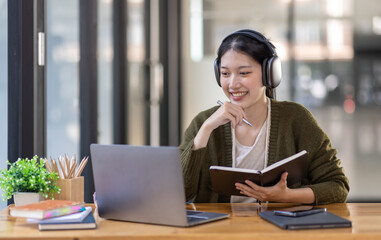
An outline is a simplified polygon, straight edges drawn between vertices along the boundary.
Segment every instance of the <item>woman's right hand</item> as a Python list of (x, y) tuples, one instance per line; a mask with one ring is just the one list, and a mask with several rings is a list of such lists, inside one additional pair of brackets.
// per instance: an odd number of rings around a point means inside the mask
[(234, 128), (238, 125), (241, 125), (243, 120), (246, 116), (244, 110), (239, 106), (229, 102), (225, 102), (220, 108), (205, 121), (205, 123), (210, 125), (214, 127), (213, 129), (225, 124), (230, 121), (233, 128)]
[(204, 122), (196, 136), (194, 140), (193, 148), (191, 149), (195, 150), (206, 147), (208, 141), (211, 133), (215, 129), (221, 125), (231, 122), (233, 129), (238, 125), (242, 124), (242, 120), (246, 117), (244, 111), (240, 106), (233, 104), (229, 102), (226, 102)]

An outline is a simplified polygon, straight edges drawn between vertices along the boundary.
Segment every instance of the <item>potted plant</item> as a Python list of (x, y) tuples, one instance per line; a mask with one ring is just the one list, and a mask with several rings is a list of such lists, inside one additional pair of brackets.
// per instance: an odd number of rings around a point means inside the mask
[[(0, 186), (3, 190), (3, 201), (9, 199), (14, 196), (15, 206), (39, 201), (49, 197), (53, 198), (53, 193), (60, 193), (60, 188), (54, 184), (58, 178), (58, 174), (55, 172), (49, 173), (44, 166), (44, 161), (41, 157), (39, 160), (38, 156), (35, 156), (31, 159), (26, 158), (24, 159), (20, 158), (14, 163), (11, 164), (7, 159), (7, 165), (10, 165), (9, 169), (4, 169), (0, 171)], [(32, 197), (28, 197), (28, 195), (32, 195)], [(22, 199), (26, 198), (26, 202)]]

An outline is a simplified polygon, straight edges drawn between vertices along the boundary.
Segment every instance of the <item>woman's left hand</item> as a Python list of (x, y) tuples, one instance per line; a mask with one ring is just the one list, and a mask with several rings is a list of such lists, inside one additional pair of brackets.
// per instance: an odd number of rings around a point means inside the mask
[(287, 186), (287, 179), (288, 173), (286, 172), (281, 175), (281, 178), (278, 183), (273, 186), (269, 187), (262, 187), (248, 180), (245, 181), (246, 184), (238, 183), (235, 184), (236, 188), (243, 194), (249, 197), (251, 197), (261, 201), (267, 201), (286, 202), (287, 200), (288, 193), (290, 189)]

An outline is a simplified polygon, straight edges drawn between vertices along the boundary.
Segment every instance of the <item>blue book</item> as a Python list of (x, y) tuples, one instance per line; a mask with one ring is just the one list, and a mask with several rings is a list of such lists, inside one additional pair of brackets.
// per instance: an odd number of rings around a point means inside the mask
[(39, 223), (39, 229), (40, 231), (47, 230), (64, 230), (83, 229), (94, 229), (98, 226), (97, 225), (92, 212), (89, 212), (87, 216), (80, 222), (76, 221), (70, 222), (64, 222), (66, 221), (60, 222), (53, 222)]
[(44, 219), (40, 219), (28, 218), (27, 221), (29, 223), (54, 223), (73, 222), (82, 222), (88, 215), (92, 210), (92, 207), (85, 207), (83, 211), (67, 215), (56, 217)]

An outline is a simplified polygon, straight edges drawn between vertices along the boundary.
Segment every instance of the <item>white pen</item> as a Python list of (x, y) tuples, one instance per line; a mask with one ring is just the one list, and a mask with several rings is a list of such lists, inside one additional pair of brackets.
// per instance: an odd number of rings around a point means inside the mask
[[(245, 123), (251, 127), (253, 127), (252, 124), (250, 124), (244, 117), (243, 119), (244, 124)], [(217, 102), (221, 107), (224, 103), (219, 100)]]

